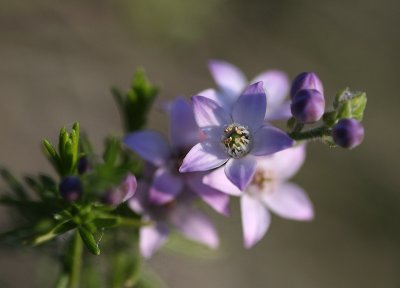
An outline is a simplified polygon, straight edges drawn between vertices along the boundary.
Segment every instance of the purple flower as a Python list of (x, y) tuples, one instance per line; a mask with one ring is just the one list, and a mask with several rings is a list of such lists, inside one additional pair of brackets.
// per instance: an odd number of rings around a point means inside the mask
[(63, 178), (59, 185), (59, 191), (62, 198), (68, 201), (76, 201), (82, 196), (83, 192), (83, 190), (81, 182), (79, 178), (75, 176), (68, 176), (64, 178)]
[(250, 81), (248, 81), (240, 69), (233, 65), (227, 62), (219, 60), (213, 60), (209, 62), (209, 70), (218, 87), (217, 91), (213, 89), (207, 89), (197, 94), (213, 100), (230, 113), (234, 104), (249, 84), (253, 84), (262, 81), (264, 85), (265, 91), (268, 96), (268, 104), (266, 116), (268, 120), (279, 120), (291, 118), (289, 103), (285, 98), (289, 91), (289, 80), (287, 76), (284, 72), (277, 70), (270, 70), (263, 72)]
[(216, 248), (219, 244), (219, 239), (215, 227), (209, 218), (200, 211), (190, 206), (195, 195), (186, 192), (182, 193), (172, 202), (162, 205), (155, 204), (149, 197), (149, 186), (144, 182), (139, 182), (137, 193), (130, 199), (129, 204), (130, 208), (137, 213), (143, 216), (143, 220), (152, 222), (150, 225), (140, 228), (140, 238), (139, 246), (142, 256), (149, 259), (165, 242), (170, 232), (170, 227), (174, 225), (185, 237), (203, 244), (211, 248)]
[(137, 187), (137, 182), (136, 177), (132, 174), (129, 173), (124, 179), (120, 185), (116, 187), (113, 187), (106, 192), (103, 196), (102, 198), (102, 202), (106, 204), (116, 206), (126, 201), (131, 198), (135, 194)]
[(323, 116), (325, 109), (325, 101), (324, 97), (321, 93), (316, 90), (309, 89), (305, 89), (299, 91), (294, 97), (291, 104), (291, 109), (292, 115), (296, 118), (297, 122), (302, 123), (311, 123), (316, 122)]
[(290, 95), (292, 99), (293, 99), (298, 92), (304, 89), (310, 89), (317, 90), (323, 97), (324, 93), (324, 89), (322, 83), (318, 77), (314, 72), (303, 72), (298, 75), (293, 81), (291, 86)]
[(283, 218), (304, 221), (313, 219), (314, 213), (313, 206), (305, 192), (301, 188), (287, 180), (297, 173), (304, 161), (305, 155), (305, 145), (301, 145), (266, 157), (257, 162), (256, 172), (251, 180), (251, 184), (242, 192), (227, 179), (222, 169), (217, 169), (204, 177), (204, 183), (220, 190), (230, 195), (241, 196), (241, 208), (244, 243), (246, 248), (250, 248), (260, 240), (266, 233), (270, 224), (270, 210)]
[(214, 101), (202, 96), (193, 96), (192, 99), (195, 118), (200, 128), (207, 134), (208, 138), (194, 146), (186, 156), (180, 168), (180, 172), (207, 171), (225, 165), (225, 174), (238, 188), (242, 190), (248, 185), (254, 174), (256, 167), (256, 156), (262, 156), (272, 154), (292, 146), (293, 141), (287, 134), (280, 130), (271, 126), (264, 124), (264, 120), (266, 111), (266, 98), (262, 82), (258, 82), (247, 87), (244, 92), (233, 105), (232, 112), (229, 114), (219, 105)]
[(364, 129), (361, 123), (354, 119), (341, 119), (332, 129), (332, 136), (335, 143), (341, 147), (351, 149), (359, 145), (363, 141), (364, 137)]
[(229, 197), (219, 191), (206, 186), (202, 182), (203, 173), (195, 173), (183, 174), (179, 173), (179, 168), (186, 154), (193, 145), (203, 140), (205, 136), (198, 127), (194, 118), (193, 112), (189, 104), (180, 97), (170, 105), (170, 145), (162, 135), (157, 132), (151, 131), (143, 131), (137, 132), (127, 135), (124, 142), (131, 149), (157, 168), (156, 169), (149, 191), (149, 196), (152, 203), (162, 205), (174, 200), (181, 193), (186, 189), (190, 189), (199, 195), (199, 197), (218, 212), (225, 215), (229, 214)]

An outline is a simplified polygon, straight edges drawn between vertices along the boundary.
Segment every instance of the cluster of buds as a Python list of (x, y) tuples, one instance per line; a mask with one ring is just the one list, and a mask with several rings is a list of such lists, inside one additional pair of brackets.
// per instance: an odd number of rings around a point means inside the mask
[[(323, 84), (317, 75), (313, 72), (303, 72), (294, 79), (291, 86), (291, 112), (293, 116), (288, 125), (294, 128), (292, 135), (295, 139), (298, 136), (303, 137), (299, 133), (303, 128), (304, 124), (312, 124), (323, 119), (323, 125), (316, 130), (315, 129), (309, 132), (319, 132), (311, 136), (319, 137), (328, 143), (345, 148), (351, 149), (359, 145), (363, 141), (364, 135), (364, 129), (361, 122), (366, 102), (365, 93), (359, 92), (352, 92), (347, 89), (340, 91), (336, 97), (334, 104), (334, 110), (325, 112), (325, 101)], [(308, 135), (305, 131), (303, 135)]]

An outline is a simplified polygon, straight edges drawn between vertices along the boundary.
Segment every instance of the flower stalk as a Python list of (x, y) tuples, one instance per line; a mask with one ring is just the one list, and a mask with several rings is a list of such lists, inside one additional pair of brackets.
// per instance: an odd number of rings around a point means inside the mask
[(69, 278), (69, 282), (67, 288), (79, 288), (80, 284), (81, 273), (82, 259), (83, 246), (83, 242), (80, 235), (79, 235), (78, 231), (76, 231), (71, 241), (70, 247), (67, 251), (66, 257), (67, 257), (66, 269), (68, 270)]
[(325, 126), (321, 126), (323, 127), (319, 127), (305, 131), (294, 131), (287, 134), (294, 140), (299, 141), (301, 141), (310, 140), (322, 138), (326, 136), (330, 136), (331, 132), (331, 129)]

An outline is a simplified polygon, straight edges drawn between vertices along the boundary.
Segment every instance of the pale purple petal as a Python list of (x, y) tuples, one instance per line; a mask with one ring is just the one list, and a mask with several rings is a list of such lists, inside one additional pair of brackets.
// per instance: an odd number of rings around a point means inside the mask
[(265, 170), (273, 171), (275, 176), (281, 181), (286, 180), (294, 176), (298, 171), (304, 163), (306, 150), (306, 145), (302, 144), (276, 153), (272, 155), (258, 158), (258, 166)]
[(192, 108), (183, 98), (178, 98), (171, 103), (170, 112), (170, 125), (169, 129), (170, 133), (170, 141), (173, 147), (183, 148), (190, 147), (200, 142), (199, 132), (199, 128), (195, 120)]
[(213, 188), (223, 192), (229, 195), (236, 196), (240, 196), (243, 192), (229, 180), (225, 174), (224, 167), (223, 167), (216, 169), (203, 177), (203, 183), (212, 187)]
[(219, 167), (224, 164), (228, 160), (228, 156), (221, 146), (219, 142), (209, 141), (207, 140), (194, 146), (189, 152), (184, 159), (182, 164), (178, 171), (183, 172), (206, 171)]
[(144, 159), (148, 161), (157, 166), (160, 166), (164, 164), (170, 156), (170, 148), (164, 137), (160, 133), (153, 131), (142, 131), (129, 134), (125, 137), (124, 142), (128, 147), (138, 154)]
[(240, 95), (240, 94), (246, 86), (247, 82), (246, 78), (240, 69), (233, 65), (227, 62), (219, 60), (211, 60), (208, 66), (214, 80), (221, 90), (229, 97), (234, 97)]
[(251, 83), (255, 83), (261, 81), (263, 82), (266, 93), (268, 96), (268, 102), (266, 118), (270, 114), (274, 114), (277, 109), (279, 109), (288, 93), (290, 88), (290, 84), (288, 76), (284, 72), (276, 70), (271, 70), (264, 72), (257, 76)]
[(292, 101), (285, 101), (278, 107), (269, 113), (267, 108), (266, 120), (269, 121), (286, 120), (292, 117), (291, 108), (290, 106), (291, 102)]
[(255, 157), (251, 155), (244, 156), (246, 157), (236, 159), (232, 158), (226, 163), (225, 168), (225, 173), (228, 179), (236, 186), (243, 191), (248, 185), (252, 179), (254, 175), (256, 167), (257, 162)]
[(208, 246), (212, 248), (216, 248), (219, 244), (219, 239), (215, 227), (209, 218), (204, 214), (188, 206), (181, 205), (174, 210), (170, 215), (171, 221), (183, 235), (192, 240), (199, 242)]
[(228, 216), (230, 212), (229, 205), (229, 195), (228, 195), (205, 184), (203, 184), (203, 179), (204, 173), (191, 173), (197, 175), (189, 175), (187, 182), (188, 185), (200, 198), (217, 212), (223, 215)]
[(122, 201), (124, 202), (133, 197), (137, 189), (138, 184), (137, 181), (136, 177), (132, 174), (129, 173), (125, 178), (121, 186), (118, 188), (122, 190), (124, 197)]
[(167, 203), (175, 199), (176, 196), (181, 192), (183, 185), (182, 179), (177, 175), (175, 175), (166, 169), (164, 168), (159, 168), (156, 172), (153, 179), (152, 185), (150, 188), (150, 202), (159, 205)]
[(305, 221), (312, 220), (314, 216), (314, 211), (312, 203), (303, 189), (296, 185), (291, 183), (281, 183), (276, 187), (274, 192), (265, 194), (262, 199), (271, 211), (284, 218), (296, 220)]
[(289, 148), (293, 146), (294, 142), (286, 133), (279, 129), (274, 127), (265, 125), (256, 132), (253, 137), (253, 147), (250, 154), (257, 156), (269, 155), (285, 149)]
[(201, 96), (192, 96), (193, 109), (194, 115), (197, 123), (200, 128), (204, 128), (212, 126), (223, 127), (231, 122), (229, 115), (225, 111), (225, 110), (214, 101), (205, 97)]
[(258, 199), (245, 194), (241, 198), (241, 206), (242, 224), (244, 240), (244, 245), (246, 249), (250, 248), (260, 240), (264, 236), (268, 229), (271, 221), (270, 216), (268, 210), (262, 202)]
[(247, 87), (243, 93), (239, 98), (234, 105), (232, 112), (232, 117), (235, 122), (248, 127), (254, 131), (260, 127), (263, 123), (266, 114), (267, 100), (264, 90), (262, 82), (258, 82)]
[(150, 226), (145, 226), (140, 229), (139, 246), (141, 254), (144, 258), (148, 259), (164, 244), (167, 239), (169, 233), (168, 228), (165, 224), (159, 222), (154, 225)]
[(220, 94), (220, 92), (218, 92), (214, 89), (207, 89), (197, 93), (197, 95), (202, 96), (214, 101), (220, 106), (224, 108), (226, 105), (225, 101), (223, 100), (227, 98)]
[(137, 188), (136, 192), (133, 197), (129, 199), (128, 204), (131, 210), (138, 214), (142, 214), (146, 211), (148, 204), (149, 188), (148, 184), (144, 181), (138, 181), (137, 186)]

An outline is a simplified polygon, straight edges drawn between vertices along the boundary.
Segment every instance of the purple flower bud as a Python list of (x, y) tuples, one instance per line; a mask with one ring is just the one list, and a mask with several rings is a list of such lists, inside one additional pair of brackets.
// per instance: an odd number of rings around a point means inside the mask
[(79, 178), (75, 176), (68, 176), (63, 179), (62, 180), (59, 186), (59, 190), (62, 198), (68, 201), (75, 201), (79, 199), (81, 197), (82, 193), (82, 187), (81, 182)]
[(119, 186), (113, 187), (108, 190), (104, 194), (101, 198), (101, 202), (108, 205), (116, 206), (129, 199), (135, 194), (137, 187), (137, 182), (136, 177), (132, 174), (128, 174)]
[(121, 197), (119, 194), (117, 189), (115, 188), (111, 188), (110, 190), (106, 191), (102, 197), (101, 196), (101, 201), (104, 205), (105, 204), (113, 206), (116, 206), (121, 203)]
[(317, 90), (321, 95), (324, 95), (324, 91), (322, 83), (318, 77), (314, 72), (304, 72), (300, 74), (293, 80), (290, 93), (291, 98), (293, 99), (294, 97), (300, 90), (309, 89)]
[(296, 119), (300, 123), (312, 123), (317, 121), (321, 118), (324, 113), (325, 107), (325, 100), (322, 94), (316, 90), (312, 90), (307, 89), (303, 90), (300, 90), (295, 96), (292, 101), (291, 106), (291, 110), (292, 114)]
[(78, 173), (81, 175), (88, 171), (90, 169), (90, 165), (87, 156), (82, 156), (79, 160), (77, 166)]
[(351, 149), (359, 145), (363, 141), (364, 137), (364, 128), (361, 123), (354, 119), (342, 119), (332, 128), (332, 136), (335, 143), (339, 146), (346, 148)]

